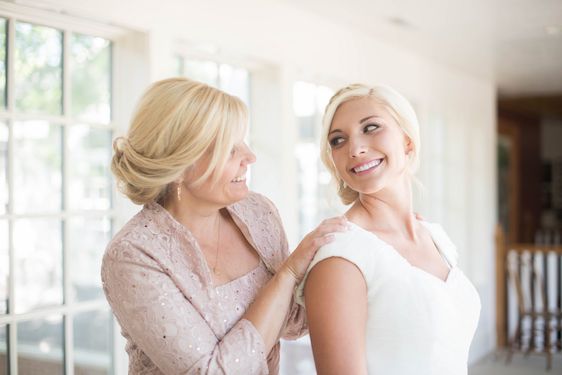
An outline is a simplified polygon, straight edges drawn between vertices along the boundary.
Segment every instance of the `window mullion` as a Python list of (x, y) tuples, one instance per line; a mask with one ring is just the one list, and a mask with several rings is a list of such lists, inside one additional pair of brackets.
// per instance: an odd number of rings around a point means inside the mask
[[(13, 113), (14, 107), (14, 99), (15, 95), (14, 90), (14, 79), (15, 27), (15, 19), (7, 19), (7, 59), (6, 64), (7, 68), (6, 91), (6, 103), (8, 112)], [(14, 228), (13, 220), (8, 220), (9, 240), (9, 287), (8, 312), (9, 316), (13, 316), (15, 309), (15, 300), (14, 296), (15, 286), (15, 279), (14, 275), (15, 265), (14, 238), (13, 232)], [(14, 152), (13, 121), (9, 119), (8, 124), (8, 190), (9, 194), (8, 205), (8, 214), (13, 214), (13, 190), (14, 186), (13, 179)], [(17, 353), (17, 327), (15, 323), (10, 323), (8, 332), (9, 362), (10, 374), (18, 374)]]
[[(62, 188), (63, 216), (62, 227), (63, 275), (63, 285), (64, 305), (72, 307), (73, 305), (71, 290), (71, 273), (69, 247), (69, 222), (67, 214), (69, 207), (69, 196), (68, 192), (69, 182), (69, 168), (68, 164), (69, 156), (68, 138), (69, 130), (69, 125), (72, 119), (71, 108), (72, 108), (71, 85), (70, 81), (72, 67), (70, 63), (70, 43), (71, 33), (65, 30), (63, 34), (62, 63), (62, 73), (63, 87), (62, 96), (63, 100), (62, 105), (62, 113), (65, 120), (65, 124), (62, 128)], [(74, 375), (73, 328), (73, 314), (70, 312), (63, 316), (64, 328), (64, 359), (65, 375)]]

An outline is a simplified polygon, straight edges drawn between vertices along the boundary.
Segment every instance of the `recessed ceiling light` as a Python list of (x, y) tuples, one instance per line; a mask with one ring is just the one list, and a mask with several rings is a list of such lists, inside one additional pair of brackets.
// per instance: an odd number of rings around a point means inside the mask
[(394, 16), (395, 17), (391, 17), (387, 18), (388, 22), (394, 25), (395, 26), (406, 29), (413, 29), (414, 25), (410, 22), (402, 17)]
[(562, 29), (558, 26), (547, 26), (545, 29), (545, 30), (547, 34), (552, 36), (560, 34), (561, 30)]

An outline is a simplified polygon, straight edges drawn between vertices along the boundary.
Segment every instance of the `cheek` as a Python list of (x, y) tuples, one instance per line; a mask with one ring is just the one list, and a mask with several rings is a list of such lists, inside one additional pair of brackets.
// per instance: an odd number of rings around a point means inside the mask
[(332, 162), (338, 174), (341, 175), (342, 167), (342, 166), (344, 162), (340, 154), (339, 150), (335, 150), (337, 151), (332, 151), (331, 155), (332, 157)]
[(346, 173), (346, 169), (345, 164), (346, 166), (346, 161), (345, 157), (342, 157), (342, 153), (336, 153), (340, 155), (336, 155), (332, 154), (332, 160), (334, 161), (334, 165), (336, 168), (336, 173), (337, 171), (341, 178), (341, 176)]
[(240, 160), (234, 160), (232, 161), (228, 161), (224, 168), (222, 173), (219, 179), (218, 178), (218, 183), (221, 187), (221, 189), (228, 189), (232, 187), (231, 183), (233, 179), (237, 177), (240, 171)]

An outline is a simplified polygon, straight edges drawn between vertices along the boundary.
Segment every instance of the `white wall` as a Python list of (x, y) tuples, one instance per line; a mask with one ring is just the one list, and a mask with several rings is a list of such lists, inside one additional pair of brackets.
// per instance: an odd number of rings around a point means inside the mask
[[(272, 198), (279, 207), (292, 243), (297, 241), (296, 166), (292, 148), (296, 135), (291, 96), (293, 82), (299, 78), (336, 87), (351, 82), (384, 83), (395, 87), (414, 103), (422, 124), (422, 165), (420, 177), (427, 190), (424, 199), (418, 199), (417, 209), (430, 220), (440, 221), (458, 245), (462, 267), (475, 284), (481, 296), (483, 307), (480, 323), (471, 354), (473, 361), (492, 349), (495, 343), (494, 322), (495, 311), (493, 262), (494, 256), (493, 231), (496, 217), (495, 142), (495, 89), (494, 82), (446, 66), (384, 42), (284, 4), (266, 0), (210, 1), (205, 2), (161, 0), (157, 3), (131, 0), (111, 1), (62, 0), (38, 2), (76, 14), (138, 30), (146, 40), (144, 55), (146, 68), (138, 72), (137, 82), (146, 83), (169, 75), (172, 70), (172, 56), (178, 45), (216, 51), (218, 56), (244, 60), (255, 66), (252, 98), (254, 109), (252, 142), (258, 157), (252, 177), (255, 188)], [(125, 86), (119, 94), (138, 98), (141, 84), (131, 86), (124, 82)]]

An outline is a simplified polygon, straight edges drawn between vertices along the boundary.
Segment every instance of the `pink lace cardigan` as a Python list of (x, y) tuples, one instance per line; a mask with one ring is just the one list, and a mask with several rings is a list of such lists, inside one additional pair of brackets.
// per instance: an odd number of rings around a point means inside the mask
[[(272, 276), (288, 255), (287, 241), (277, 210), (271, 202), (259, 194), (251, 193), (246, 199), (227, 208), (231, 216), (261, 257), (259, 266), (245, 275), (224, 285), (214, 287), (210, 271), (195, 238), (162, 207), (156, 203), (148, 204), (122, 228), (108, 245), (104, 256), (101, 273), (106, 296), (127, 340), (127, 351), (129, 355), (129, 374), (278, 374), (280, 342), (267, 354), (261, 336), (249, 321), (241, 318), (262, 287)], [(282, 338), (295, 339), (307, 333), (304, 310), (293, 302), (282, 334)]]

